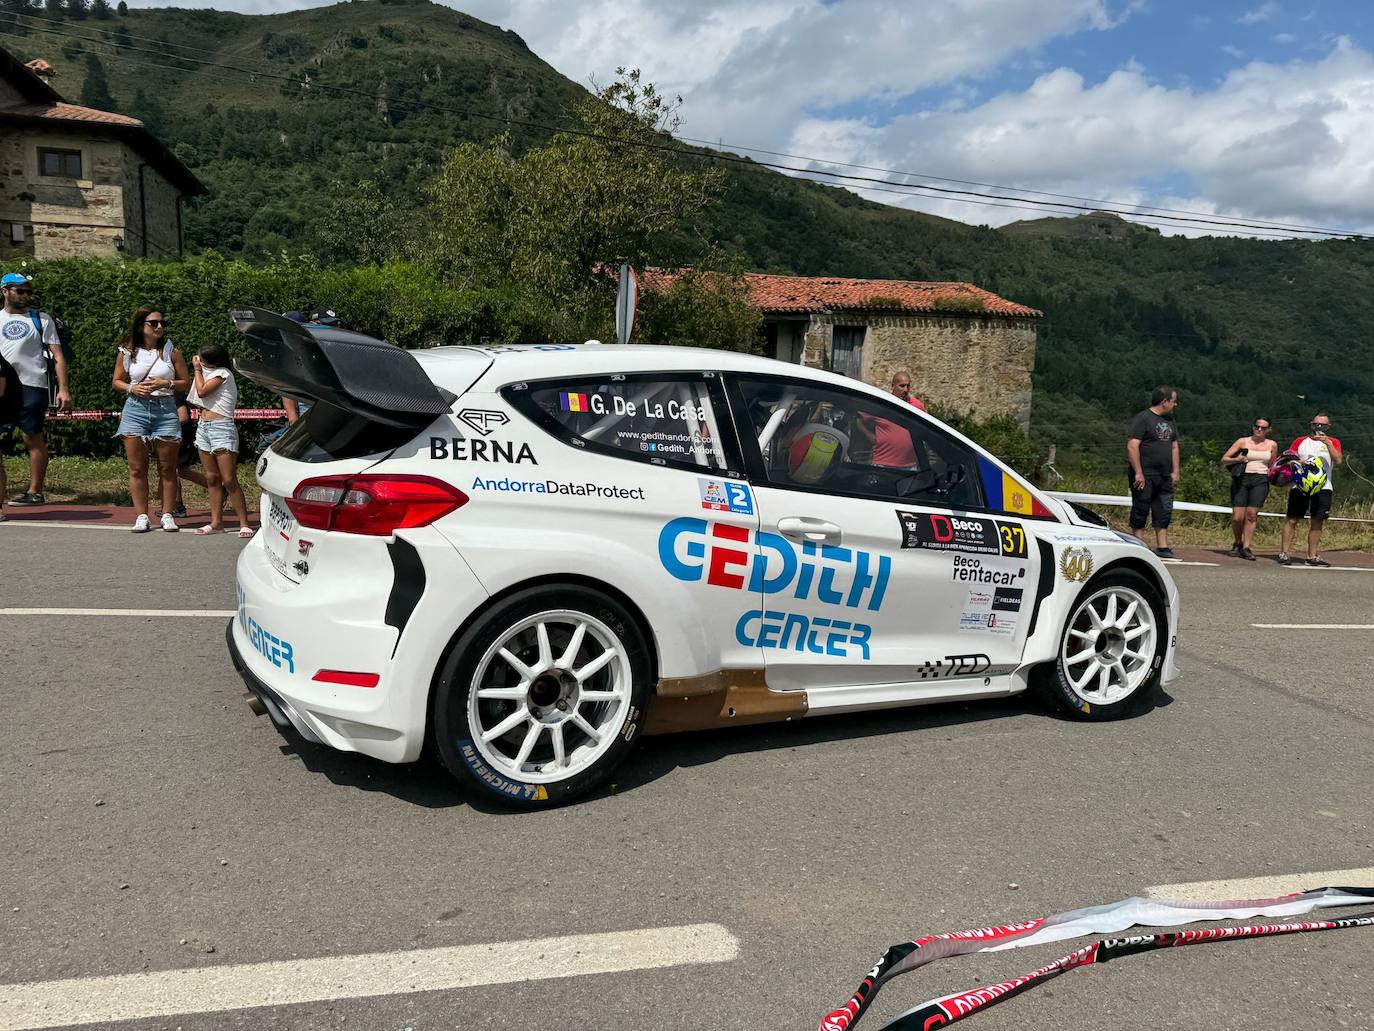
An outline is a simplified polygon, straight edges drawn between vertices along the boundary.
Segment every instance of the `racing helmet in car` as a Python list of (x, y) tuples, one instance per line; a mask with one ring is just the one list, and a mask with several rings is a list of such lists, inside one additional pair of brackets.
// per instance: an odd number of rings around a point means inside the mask
[(849, 444), (848, 436), (824, 423), (809, 423), (799, 428), (788, 449), (788, 474), (794, 482), (812, 485), (820, 483), (827, 479), (842, 463)]

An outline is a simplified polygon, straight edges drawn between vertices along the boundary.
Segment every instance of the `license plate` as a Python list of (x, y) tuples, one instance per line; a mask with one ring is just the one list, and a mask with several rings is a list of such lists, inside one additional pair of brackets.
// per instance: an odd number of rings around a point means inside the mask
[(270, 562), (281, 575), (294, 579), (290, 573), (290, 556), (297, 523), (280, 496), (268, 495), (266, 526), (262, 532), (266, 534), (266, 550)]

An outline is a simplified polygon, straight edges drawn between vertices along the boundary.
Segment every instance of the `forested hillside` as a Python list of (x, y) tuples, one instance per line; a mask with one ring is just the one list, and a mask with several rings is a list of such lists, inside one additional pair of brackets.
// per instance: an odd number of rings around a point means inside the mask
[[(1366, 243), (1166, 237), (1149, 230), (1104, 234), (1089, 221), (1045, 219), (1000, 232), (867, 202), (846, 191), (791, 179), (755, 165), (731, 164), (721, 199), (659, 245), (661, 263), (690, 262), (712, 244), (738, 254), (754, 269), (795, 273), (970, 281), (1046, 311), (1037, 365), (1033, 425), (1039, 439), (1117, 462), (1123, 424), (1156, 382), (1173, 381), (1183, 390), (1179, 420), (1188, 439), (1232, 439), (1258, 411), (1276, 420), (1281, 436), (1296, 432), (1317, 405), (1330, 408), (1353, 454), (1374, 449), (1374, 371), (1369, 340), (1374, 334), (1374, 256)], [(584, 88), (553, 71), (514, 34), (426, 0), (372, 0), (266, 16), (172, 9), (126, 11), (69, 0), (44, 19), (30, 0), (1, 0), (0, 43), (26, 60), (43, 56), (59, 70), (54, 85), (69, 98), (134, 114), (146, 121), (209, 186), (211, 195), (189, 206), (185, 222), (188, 245), (257, 260), (283, 252), (312, 253), (324, 264), (347, 264), (371, 258), (380, 198), (391, 197), (403, 213), (415, 209), (450, 146), (507, 132), (516, 151), (545, 141), (548, 126), (565, 127)]]

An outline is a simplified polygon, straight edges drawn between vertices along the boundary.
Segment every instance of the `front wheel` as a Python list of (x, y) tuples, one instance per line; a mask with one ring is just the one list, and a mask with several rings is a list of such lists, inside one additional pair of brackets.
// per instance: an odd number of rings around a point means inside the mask
[(1132, 570), (1110, 570), (1088, 583), (1075, 603), (1062, 635), (1058, 655), (1051, 668), (1040, 670), (1039, 691), (1054, 707), (1076, 718), (1105, 721), (1131, 715), (1146, 707), (1158, 693), (1166, 645), (1167, 610), (1161, 593), (1148, 579)]
[(449, 771), (519, 808), (540, 808), (566, 802), (593, 790), (629, 752), (644, 711), (650, 676), (648, 648), (635, 620), (618, 602), (598, 591), (577, 585), (549, 586), (525, 590), (499, 604), (463, 635), (447, 659), (436, 688), (434, 733), (440, 756)]

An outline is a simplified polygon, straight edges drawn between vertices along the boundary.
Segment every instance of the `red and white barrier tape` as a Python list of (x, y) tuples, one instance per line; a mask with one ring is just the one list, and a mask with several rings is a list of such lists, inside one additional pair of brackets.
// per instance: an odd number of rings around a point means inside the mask
[[(67, 412), (60, 412), (48, 415), (48, 420), (81, 421), (99, 421), (110, 418), (120, 418), (121, 412), (94, 410), (79, 410)], [(272, 420), (284, 418), (286, 413), (281, 409), (237, 409), (234, 415), (235, 420)], [(198, 418), (199, 409), (191, 408), (191, 416), (194, 419)]]
[[(1173, 901), (1134, 897), (1115, 903), (1002, 925), (926, 936), (892, 946), (869, 972), (847, 1003), (821, 1019), (818, 1031), (849, 1031), (866, 1012), (880, 988), (893, 978), (943, 958), (1017, 948), (1099, 934), (1116, 934), (1136, 926), (1167, 927), (1201, 921), (1239, 919), (1257, 916), (1285, 917), (1305, 914), (1317, 909), (1374, 903), (1374, 887), (1326, 887), (1265, 899), (1206, 901)], [(1374, 926), (1374, 916), (1365, 914), (1339, 920), (1240, 928), (1226, 928), (1113, 938), (1095, 943), (1018, 979), (934, 999), (908, 1010), (886, 1025), (882, 1031), (925, 1031), (944, 1026), (1076, 966), (1104, 962), (1113, 957), (1184, 944), (1291, 933)]]

